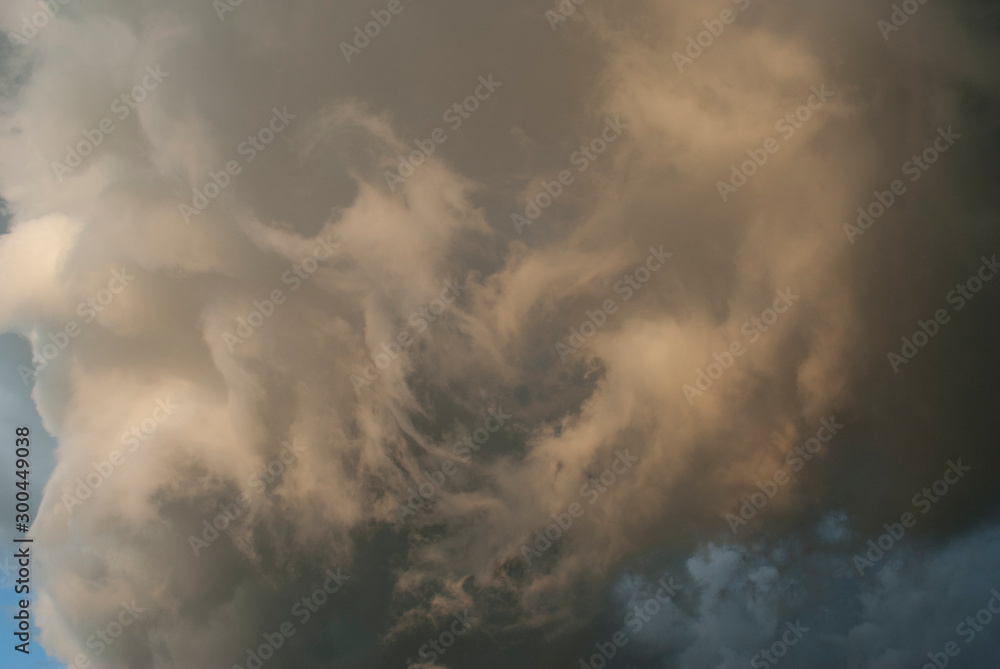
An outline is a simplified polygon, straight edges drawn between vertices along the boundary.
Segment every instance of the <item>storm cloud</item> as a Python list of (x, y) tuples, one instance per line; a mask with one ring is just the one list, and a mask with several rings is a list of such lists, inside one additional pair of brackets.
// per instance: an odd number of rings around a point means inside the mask
[[(874, 3), (782, 2), (504, 2), (130, 2), (67, 2), (53, 17), (26, 0), (0, 8), (0, 189), (8, 219), (0, 244), (0, 314), (10, 406), (32, 403), (55, 451), (35, 521), (40, 643), (66, 667), (248, 667), (259, 656), (264, 667), (626, 667), (717, 669), (757, 665), (791, 627), (810, 629), (787, 647), (786, 667), (915, 667), (956, 640), (965, 666), (985, 666), (1000, 653), (1000, 624), (964, 639), (955, 629), (1000, 587), (995, 446), (997, 269), (997, 15), (993, 3)], [(126, 606), (136, 613), (118, 634), (101, 639)], [(669, 577), (681, 587), (656, 598)], [(3, 424), (24, 423), (20, 407)], [(968, 472), (946, 475), (959, 459)]]

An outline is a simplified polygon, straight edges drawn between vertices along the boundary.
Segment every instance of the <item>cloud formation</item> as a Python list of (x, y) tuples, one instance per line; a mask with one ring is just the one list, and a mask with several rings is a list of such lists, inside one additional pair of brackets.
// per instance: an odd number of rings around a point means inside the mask
[[(3, 76), (0, 189), (12, 216), (0, 243), (0, 327), (27, 340), (34, 357), (10, 391), (28, 393), (58, 447), (35, 524), (42, 583), (38, 623), (46, 650), (69, 667), (84, 657), (108, 667), (240, 666), (285, 621), (297, 628), (267, 666), (576, 666), (672, 573), (686, 586), (620, 648), (635, 667), (743, 667), (799, 619), (811, 630), (789, 653), (809, 666), (901, 667), (924, 661), (1000, 573), (983, 555), (997, 555), (993, 385), (984, 381), (997, 363), (989, 335), (998, 295), (988, 286), (897, 374), (885, 358), (997, 249), (995, 178), (996, 16), (976, 3), (924, 6), (886, 40), (878, 24), (892, 8), (859, 3), (584, 3), (553, 25), (546, 12), (566, 9), (520, 0), (492, 7), (426, 1), (374, 7), (361, 3), (133, 4), (111, 1), (67, 5), (29, 39), (0, 47)], [(923, 517), (906, 544), (868, 575), (853, 572), (854, 556), (957, 456), (973, 465), (968, 479)], [(725, 520), (832, 417), (846, 427), (738, 535)], [(908, 188), (860, 238), (844, 232), (898, 177)], [(900, 166), (933, 143), (940, 127), (958, 138), (913, 180)], [(112, 644), (87, 641), (119, 616), (124, 603), (142, 611)], [(117, 452), (122, 459), (78, 507), (64, 500)], [(38, 8), (25, 1), (0, 9), (0, 26), (14, 35)], [(313, 593), (338, 568), (351, 578), (321, 606)], [(996, 657), (992, 636), (983, 635), (965, 656)], [(442, 635), (456, 619), (472, 621), (451, 646)], [(155, 413), (164, 401), (178, 407), (163, 421)], [(510, 417), (489, 431), (493, 409)], [(483, 78), (500, 85), (477, 98)], [(965, 574), (951, 591), (946, 574)]]

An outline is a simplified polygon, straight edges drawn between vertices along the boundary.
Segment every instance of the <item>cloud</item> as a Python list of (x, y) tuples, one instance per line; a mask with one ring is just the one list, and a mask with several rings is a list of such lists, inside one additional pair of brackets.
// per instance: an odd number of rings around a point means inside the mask
[[(369, 7), (296, 2), (275, 7), (244, 3), (221, 17), (206, 3), (184, 3), (152, 9), (112, 2), (69, 8), (21, 49), (4, 46), (0, 194), (10, 204), (11, 229), (0, 238), (0, 328), (25, 336), (37, 355), (51, 336), (75, 321), (81, 332), (41, 371), (30, 390), (47, 430), (59, 441), (37, 522), (42, 642), (66, 664), (82, 653), (114, 667), (223, 666), (246, 662), (246, 651), (279, 626), (326, 569), (343, 567), (353, 582), (271, 661), (278, 666), (478, 663), (491, 649), (487, 639), (510, 651), (510, 664), (570, 662), (621, 625), (622, 602), (643, 596), (670, 566), (684, 572), (691, 587), (627, 651), (650, 666), (726, 667), (749, 660), (793, 615), (821, 615), (809, 658), (836, 657), (842, 667), (915, 662), (921, 637), (878, 622), (909, 583), (939, 593), (944, 562), (971, 560), (989, 532), (980, 528), (997, 498), (988, 477), (994, 419), (975, 409), (994, 399), (995, 389), (962, 381), (996, 359), (979, 334), (995, 300), (988, 292), (906, 370), (906, 381), (885, 364), (885, 353), (996, 248), (995, 201), (984, 186), (996, 174), (987, 146), (995, 139), (996, 78), (986, 36), (968, 20), (973, 7), (926, 7), (887, 44), (876, 27), (877, 7), (643, 2), (625, 7), (588, 2), (552, 31), (542, 8), (520, 1), (493, 8), (413, 3), (347, 64), (338, 45), (371, 18)], [(851, 541), (894, 518), (949, 457), (966, 456), (980, 471), (919, 527), (927, 567), (879, 572), (879, 585), (853, 584), (844, 595), (822, 584)], [(848, 426), (733, 543), (726, 517), (832, 414)], [(852, 244), (843, 229), (939, 127), (954, 126), (962, 135), (876, 227)], [(386, 182), (482, 75), (504, 83), (401, 184)], [(79, 508), (63, 501), (167, 398), (181, 407), (146, 437)], [(452, 447), (501, 407), (511, 417), (467, 462)], [(452, 616), (469, 611), (477, 620), (468, 637), (429, 660), (424, 639), (438, 639)], [(118, 615), (123, 602), (135, 601), (146, 612), (100, 653), (86, 643)], [(684, 69), (673, 58), (728, 6), (736, 18)], [(575, 503), (585, 510), (530, 565), (522, 551)], [(567, 170), (573, 180), (520, 232), (510, 222)], [(51, 166), (88, 141), (105, 116), (116, 124), (68, 175)], [(78, 308), (108, 287), (112, 270), (135, 276), (93, 319)], [(155, 66), (169, 73), (121, 118), (114, 102), (131, 94)], [(191, 550), (219, 515), (245, 495), (249, 501), (205, 549)], [(397, 510), (421, 485), (440, 487), (414, 515)], [(432, 477), (451, 459), (457, 472), (439, 486)], [(626, 472), (613, 469), (623, 451), (638, 460)], [(6, 10), (1, 26), (17, 31), (18, 10)], [(958, 535), (952, 519), (987, 534)], [(290, 443), (300, 450), (293, 463), (279, 459)]]

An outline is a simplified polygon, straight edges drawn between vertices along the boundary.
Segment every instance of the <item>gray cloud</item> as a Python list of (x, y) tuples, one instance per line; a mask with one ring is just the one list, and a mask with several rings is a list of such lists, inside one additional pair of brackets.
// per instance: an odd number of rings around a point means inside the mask
[[(112, 667), (231, 666), (283, 622), (329, 569), (342, 568), (352, 581), (267, 663), (271, 666), (569, 666), (622, 626), (623, 607), (670, 571), (691, 585), (625, 652), (646, 666), (725, 667), (747, 662), (793, 617), (817, 621), (795, 656), (816, 666), (894, 667), (919, 661), (926, 640), (946, 637), (992, 573), (985, 564), (934, 615), (900, 603), (912, 587), (929, 607), (945, 589), (943, 573), (994, 551), (993, 401), (991, 318), (999, 297), (989, 283), (897, 375), (885, 358), (997, 249), (994, 153), (997, 82), (990, 35), (996, 19), (980, 5), (924, 6), (886, 42), (875, 23), (892, 8), (824, 4), (585, 3), (554, 31), (538, 2), (489, 6), (407, 0), (349, 64), (341, 46), (383, 6), (243, 3), (220, 17), (209, 3), (71, 5), (20, 48), (4, 44), (0, 187), (12, 219), (0, 242), (0, 323), (42, 353), (49, 336), (76, 322), (81, 333), (31, 380), (31, 400), (58, 447), (35, 527), (42, 563), (39, 625), (46, 650), (66, 663), (132, 598), (147, 612), (97, 659)], [(875, 536), (956, 456), (974, 464), (968, 479), (920, 522), (897, 566), (858, 580), (849, 571), (854, 544)], [(847, 426), (734, 540), (725, 518), (832, 414)], [(167, 396), (181, 408), (79, 508), (68, 514), (62, 498)], [(953, 127), (960, 138), (852, 245), (843, 229), (931, 142), (939, 128)], [(529, 566), (520, 549), (575, 502), (586, 512)], [(452, 448), (500, 405), (511, 417), (467, 463)], [(737, 17), (681, 72), (673, 57), (729, 5)], [(90, 321), (77, 309), (122, 267), (137, 277)], [(450, 458), (457, 469), (415, 514), (401, 518), (396, 508)], [(448, 138), (400, 185), (384, 177), (440, 128)], [(197, 556), (190, 543), (243, 492), (252, 502)], [(105, 119), (116, 125), (68, 176), (53, 169)], [(447, 116), (487, 75), (502, 83), (456, 128)], [(420, 652), (465, 611), (477, 620), (446, 653)], [(155, 67), (169, 73), (122, 117), (113, 106)], [(640, 459), (615, 485), (593, 484), (625, 448)], [(302, 450), (260, 493), (254, 487), (288, 442)], [(0, 26), (17, 31), (28, 3), (3, 9)], [(798, 296), (791, 308), (769, 322), (777, 291)], [(543, 211), (519, 232), (510, 215), (526, 213), (530, 199)], [(750, 174), (723, 199), (718, 185), (737, 169)], [(673, 255), (645, 275), (651, 247)], [(610, 122), (622, 130), (613, 141), (593, 145)], [(986, 640), (968, 655), (985, 658), (996, 649)], [(821, 87), (832, 96), (800, 112)], [(563, 169), (573, 177), (551, 198)]]

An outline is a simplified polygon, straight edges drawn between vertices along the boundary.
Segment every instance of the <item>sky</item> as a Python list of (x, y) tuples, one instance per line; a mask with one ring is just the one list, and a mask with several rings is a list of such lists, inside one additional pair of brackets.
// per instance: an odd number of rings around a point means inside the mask
[(649, 669), (993, 667), (1000, 651), (1000, 519), (996, 325), (1000, 304), (998, 142), (1000, 15), (994, 2), (694, 0), (446, 2), (442, 0), (204, 1), (12, 0), (0, 7), (0, 439), (10, 444), (0, 468), (0, 535), (15, 538), (16, 427), (30, 428), (31, 655), (13, 649), (14, 586), (0, 555), (1, 667), (398, 669)]

